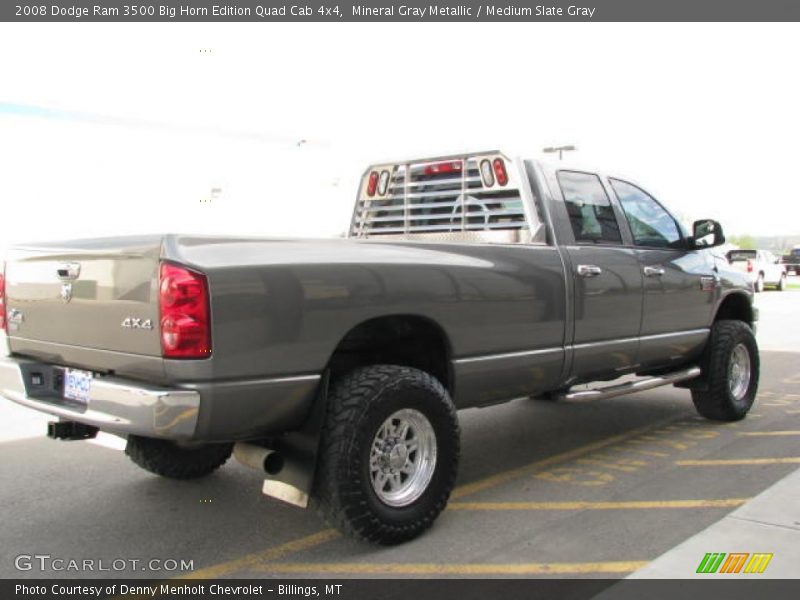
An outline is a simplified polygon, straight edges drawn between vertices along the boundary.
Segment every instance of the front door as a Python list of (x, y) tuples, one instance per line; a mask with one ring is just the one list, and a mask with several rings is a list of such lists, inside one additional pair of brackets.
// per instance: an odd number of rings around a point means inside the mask
[(684, 361), (699, 351), (708, 334), (718, 278), (715, 271), (713, 259), (707, 251), (688, 250), (685, 237), (673, 216), (651, 196), (640, 188), (627, 182), (611, 178), (609, 182), (619, 201), (628, 223), (641, 267), (644, 284), (644, 296), (639, 360), (645, 367)]

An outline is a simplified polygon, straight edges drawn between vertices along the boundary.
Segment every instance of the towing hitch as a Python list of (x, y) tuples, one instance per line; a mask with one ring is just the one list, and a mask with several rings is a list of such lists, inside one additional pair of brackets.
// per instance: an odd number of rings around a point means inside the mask
[(93, 426), (86, 425), (81, 423), (69, 421), (60, 421), (56, 422), (50, 421), (47, 427), (47, 434), (48, 438), (70, 441), (91, 439), (95, 438), (98, 432), (98, 428)]

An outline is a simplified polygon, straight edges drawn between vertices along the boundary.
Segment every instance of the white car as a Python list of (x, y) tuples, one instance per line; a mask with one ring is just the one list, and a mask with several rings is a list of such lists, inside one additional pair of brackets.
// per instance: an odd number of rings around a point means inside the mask
[(785, 290), (787, 277), (785, 265), (781, 264), (781, 259), (769, 251), (761, 250), (753, 250), (738, 249), (727, 252), (728, 262), (735, 268), (748, 274), (752, 281), (756, 292), (762, 292), (766, 286), (773, 286), (780, 291)]

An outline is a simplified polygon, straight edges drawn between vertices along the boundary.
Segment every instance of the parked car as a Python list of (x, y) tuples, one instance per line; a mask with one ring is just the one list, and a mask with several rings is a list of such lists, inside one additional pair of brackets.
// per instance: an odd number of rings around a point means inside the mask
[(766, 286), (771, 286), (780, 291), (785, 290), (787, 276), (785, 266), (781, 263), (781, 259), (768, 251), (762, 250), (735, 249), (727, 253), (728, 260), (733, 267), (747, 274), (753, 285), (756, 292), (762, 292)]
[[(711, 420), (732, 421), (744, 418), (753, 403), (759, 379), (759, 354), (753, 330), (757, 317), (750, 280), (707, 250), (724, 242), (722, 227), (712, 219), (697, 221), (689, 233), (654, 196), (626, 178), (529, 160), (513, 160), (496, 151), (368, 167), (360, 183), (348, 240), (300, 240), (172, 235), (154, 235), (20, 245), (10, 251), (0, 292), (0, 312), (12, 355), (0, 362), (0, 396), (55, 417), (48, 435), (61, 440), (86, 440), (101, 430), (127, 438), (126, 454), (140, 467), (167, 478), (190, 479), (210, 474), (232, 455), (265, 473), (263, 492), (301, 506), (313, 505), (330, 523), (356, 538), (389, 545), (411, 539), (430, 526), (445, 506), (456, 478), (459, 455), (458, 409), (487, 406), (523, 396), (557, 398), (612, 397), (670, 384), (688, 388), (697, 411)], [(624, 383), (603, 383), (631, 373), (640, 377)], [(601, 382), (578, 392), (570, 388), (587, 382)]]
[(787, 274), (792, 273), (796, 275), (800, 275), (800, 246), (795, 246), (788, 254), (782, 257), (781, 261), (786, 270)]

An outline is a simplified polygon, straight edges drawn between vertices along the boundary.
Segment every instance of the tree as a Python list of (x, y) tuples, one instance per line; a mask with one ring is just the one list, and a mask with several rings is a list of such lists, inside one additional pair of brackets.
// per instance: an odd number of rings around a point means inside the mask
[(732, 244), (737, 246), (742, 249), (756, 249), (756, 245), (755, 241), (753, 237), (745, 234), (746, 235), (732, 236), (728, 238), (728, 242)]

